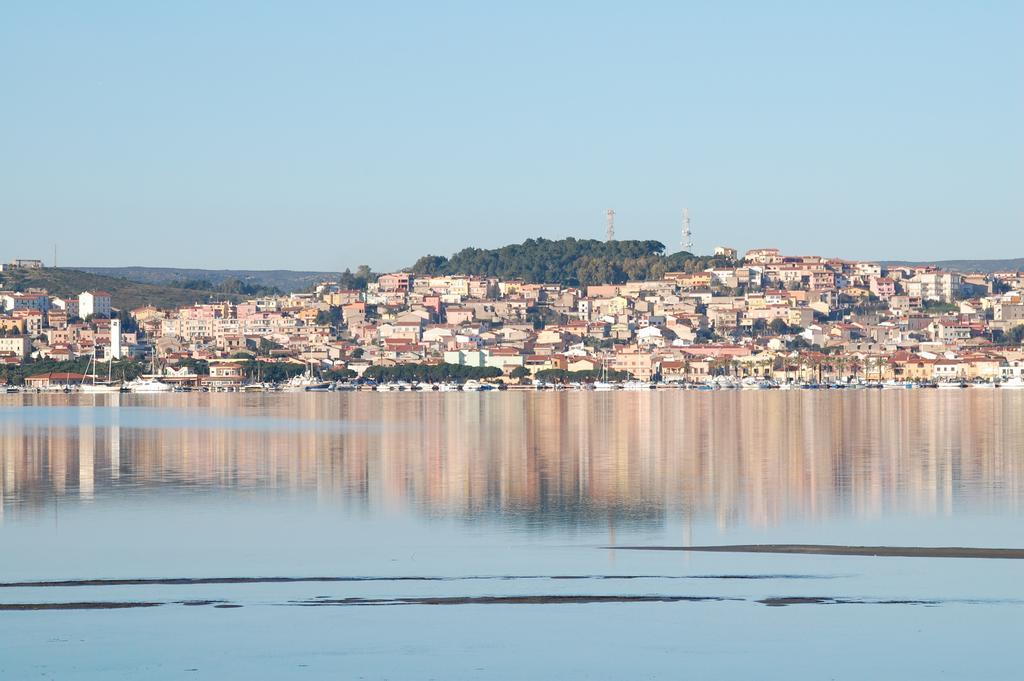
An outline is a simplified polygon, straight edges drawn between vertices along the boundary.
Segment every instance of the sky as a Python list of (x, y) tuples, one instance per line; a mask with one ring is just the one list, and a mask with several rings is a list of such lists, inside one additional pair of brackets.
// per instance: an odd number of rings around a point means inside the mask
[(425, 253), (447, 255), (467, 246), (492, 247), (536, 237), (604, 238), (604, 209), (615, 208), (617, 238), (656, 239), (678, 251), (681, 210), (690, 208), (696, 251), (774, 246), (788, 253), (879, 259), (1024, 257), (1024, 3), (1013, 1), (703, 2), (270, 2), (11, 0), (0, 9), (0, 259), (41, 258), (50, 263), (57, 243), (60, 265), (337, 270), (365, 263), (383, 271), (408, 265)]

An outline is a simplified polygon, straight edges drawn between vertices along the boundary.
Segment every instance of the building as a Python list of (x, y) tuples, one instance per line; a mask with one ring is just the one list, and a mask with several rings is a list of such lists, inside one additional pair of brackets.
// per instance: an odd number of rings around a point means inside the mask
[(896, 294), (895, 282), (891, 278), (878, 276), (872, 276), (869, 281), (869, 289), (874, 295), (883, 300), (888, 300)]
[(37, 389), (48, 388), (70, 388), (76, 385), (79, 385), (85, 380), (86, 376), (78, 373), (46, 373), (25, 377), (25, 383), (28, 387)]
[(31, 340), (26, 336), (0, 336), (0, 356), (8, 355), (23, 358), (27, 357), (31, 351)]
[(79, 315), (83, 318), (94, 316), (110, 317), (112, 308), (112, 298), (110, 293), (103, 291), (85, 291), (80, 294), (78, 299)]
[(73, 298), (53, 297), (51, 300), (51, 309), (56, 309), (64, 311), (69, 317), (79, 317), (79, 303), (77, 298)]
[(413, 286), (413, 275), (406, 272), (401, 272), (397, 273), (381, 275), (378, 279), (379, 290), (382, 292), (407, 292), (411, 290)]
[(1024, 304), (1020, 304), (1004, 303), (1000, 302), (993, 305), (993, 318), (995, 321), (1008, 322), (1019, 322), (1024, 323)]
[(241, 386), (245, 378), (244, 367), (245, 360), (232, 359), (209, 359), (209, 374), (203, 382), (212, 389), (236, 389)]
[(110, 351), (108, 356), (113, 359), (121, 360), (122, 354), (122, 343), (121, 324), (120, 319), (115, 318), (110, 320)]
[(947, 303), (953, 302), (960, 293), (962, 281), (960, 274), (946, 272), (926, 272), (917, 275), (905, 284), (908, 295), (918, 297), (926, 301), (937, 301)]
[(0, 265), (0, 271), (8, 271), (18, 269), (40, 269), (44, 266), (42, 260), (28, 259), (16, 259), (7, 264)]

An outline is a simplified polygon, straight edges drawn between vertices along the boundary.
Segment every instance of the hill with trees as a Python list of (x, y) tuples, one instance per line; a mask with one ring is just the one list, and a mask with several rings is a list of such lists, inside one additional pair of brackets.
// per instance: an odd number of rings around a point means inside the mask
[(712, 266), (724, 266), (734, 263), (730, 259), (679, 252), (666, 256), (664, 244), (657, 241), (612, 241), (584, 240), (571, 238), (556, 240), (539, 238), (494, 249), (466, 248), (448, 257), (425, 254), (408, 271), (418, 275), (465, 275), (497, 277), (504, 280), (520, 279), (530, 283), (555, 283), (570, 286), (623, 283), (632, 280), (661, 278), (667, 271), (697, 272)]
[(189, 288), (141, 283), (120, 278), (101, 275), (65, 268), (43, 268), (39, 269), (18, 269), (0, 274), (0, 289), (22, 291), (32, 288), (46, 289), (52, 296), (76, 296), (84, 290), (102, 290), (111, 293), (114, 308), (129, 310), (146, 305), (169, 309), (215, 300), (242, 301), (244, 294), (204, 288)]

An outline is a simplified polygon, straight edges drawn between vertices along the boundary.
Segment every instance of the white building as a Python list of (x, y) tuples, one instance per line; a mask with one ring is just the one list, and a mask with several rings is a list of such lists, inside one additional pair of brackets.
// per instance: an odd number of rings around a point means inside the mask
[(110, 324), (110, 358), (119, 360), (122, 356), (121, 333), (121, 328), (120, 319), (112, 318)]
[(961, 292), (962, 279), (959, 274), (944, 272), (920, 273), (905, 285), (907, 293), (912, 297), (919, 297), (923, 300), (929, 300), (949, 303), (954, 301), (955, 297)]
[(111, 294), (104, 291), (84, 291), (79, 296), (79, 316), (86, 318), (91, 315), (95, 316), (110, 317), (111, 313)]
[(51, 303), (51, 307), (62, 310), (68, 314), (68, 316), (75, 317), (79, 316), (79, 304), (77, 298), (71, 298), (53, 297)]
[(48, 296), (44, 294), (13, 293), (3, 295), (0, 299), (1, 307), (6, 310), (12, 312), (24, 310), (33, 310), (46, 313), (50, 307), (50, 300)]

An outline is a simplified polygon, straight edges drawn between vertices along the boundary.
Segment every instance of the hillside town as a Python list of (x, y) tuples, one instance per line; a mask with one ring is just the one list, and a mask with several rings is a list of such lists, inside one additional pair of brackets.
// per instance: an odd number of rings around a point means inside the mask
[[(0, 290), (0, 380), (11, 390), (133, 389), (139, 391), (192, 390), (329, 390), (374, 386), (380, 389), (483, 389), (498, 387), (652, 388), (662, 386), (783, 388), (877, 386), (1017, 386), (1024, 383), (1024, 272), (949, 272), (930, 266), (889, 265), (816, 256), (790, 256), (770, 247), (751, 250), (741, 256), (732, 248), (718, 247), (714, 256), (732, 265), (689, 272), (666, 272), (658, 279), (576, 287), (467, 275), (418, 275), (405, 271), (380, 275), (361, 289), (346, 289), (337, 281), (323, 281), (308, 291), (252, 298), (243, 302), (205, 302), (178, 309), (119, 309), (110, 293), (98, 289), (64, 297), (40, 289)], [(40, 261), (14, 260), (4, 270), (43, 267)]]

